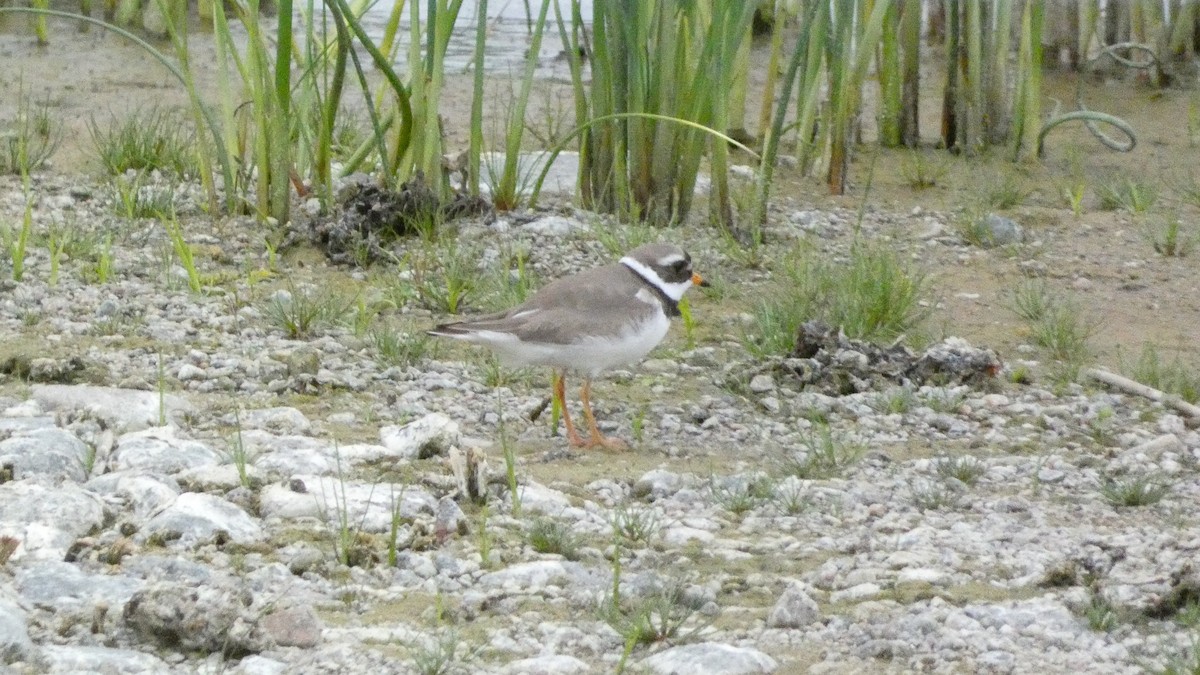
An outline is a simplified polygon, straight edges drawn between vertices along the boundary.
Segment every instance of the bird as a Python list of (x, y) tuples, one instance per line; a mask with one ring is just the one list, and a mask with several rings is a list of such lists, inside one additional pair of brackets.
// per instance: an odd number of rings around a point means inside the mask
[[(676, 244), (652, 243), (637, 247), (614, 263), (562, 277), (543, 287), (523, 303), (509, 309), (456, 322), (441, 324), (426, 332), (431, 335), (455, 339), (491, 348), (505, 366), (548, 366), (553, 369), (552, 397), (561, 412), (569, 444), (577, 447), (621, 450), (629, 448), (623, 440), (604, 436), (597, 427), (590, 400), (592, 379), (605, 370), (640, 360), (662, 341), (669, 331), (671, 317), (680, 316), (679, 303), (691, 287), (710, 285), (693, 269), (691, 256)], [(579, 396), (589, 436), (585, 439), (578, 433), (565, 403), (565, 382), (568, 371), (584, 376)]]

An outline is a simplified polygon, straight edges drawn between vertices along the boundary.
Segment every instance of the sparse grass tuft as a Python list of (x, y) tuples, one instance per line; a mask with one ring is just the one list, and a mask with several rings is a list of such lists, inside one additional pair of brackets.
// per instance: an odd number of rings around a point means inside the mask
[(1200, 598), (1193, 598), (1177, 610), (1174, 616), (1174, 620), (1179, 624), (1185, 627), (1193, 629), (1200, 628)]
[(229, 458), (236, 468), (240, 484), (244, 487), (252, 487), (248, 467), (252, 465), (256, 455), (247, 450), (242, 437), (242, 426), (240, 420), (240, 414), (235, 411), (236, 426), (234, 437), (229, 441), (230, 448), (228, 452)]
[(572, 530), (570, 525), (547, 517), (537, 517), (530, 523), (526, 537), (528, 542), (533, 549), (540, 553), (547, 553), (560, 555), (569, 560), (576, 560), (578, 556), (578, 550), (582, 543), (581, 537)]
[(1186, 203), (1196, 207), (1200, 207), (1200, 180), (1195, 176), (1191, 176), (1178, 182), (1174, 186), (1174, 190), (1180, 199)]
[(789, 353), (794, 347), (797, 333), (802, 323), (814, 319), (842, 329), (848, 337), (871, 340), (884, 340), (900, 336), (913, 327), (924, 317), (925, 310), (918, 304), (927, 287), (927, 279), (895, 251), (880, 245), (854, 247), (849, 261), (836, 261), (813, 249), (801, 249), (784, 258), (784, 268), (777, 271), (778, 287), (755, 309), (752, 333), (742, 340), (749, 352), (758, 357)]
[(1195, 247), (1199, 238), (1197, 232), (1184, 226), (1178, 217), (1171, 217), (1159, 223), (1157, 227), (1148, 230), (1148, 236), (1155, 251), (1165, 257), (1183, 257), (1189, 254)]
[(0, 126), (0, 174), (17, 174), (26, 175), (42, 167), (57, 149), (62, 137), (62, 122), (51, 115), (48, 100), (35, 104), (30, 101), (24, 86), (20, 84), (16, 93), (16, 118), (9, 124)]
[(1023, 186), (1019, 177), (1012, 173), (1007, 173), (999, 185), (992, 185), (984, 190), (983, 200), (991, 209), (1009, 209), (1021, 205), (1029, 196), (1030, 190)]
[(1064, 200), (1071, 209), (1076, 218), (1080, 217), (1083, 212), (1083, 204), (1086, 196), (1087, 186), (1086, 182), (1081, 179), (1076, 179), (1061, 187), (1060, 192)]
[(611, 257), (617, 258), (644, 244), (651, 243), (659, 240), (661, 236), (661, 229), (646, 221), (635, 219), (629, 223), (620, 223), (605, 219), (605, 223), (596, 221), (591, 223), (587, 233), (587, 239), (600, 242)]
[(480, 304), (485, 311), (495, 311), (515, 306), (524, 302), (540, 284), (537, 276), (530, 267), (528, 251), (520, 249), (503, 252), (501, 258), (485, 278)]
[(1169, 659), (1164, 669), (1160, 671), (1160, 675), (1200, 675), (1200, 637), (1193, 638), (1193, 644), (1181, 653), (1174, 656)]
[(915, 190), (924, 190), (938, 185), (948, 172), (948, 167), (943, 154), (936, 152), (928, 152), (918, 149), (912, 149), (902, 167), (901, 172), (905, 183)]
[(792, 455), (785, 458), (780, 470), (786, 475), (792, 475), (802, 479), (819, 479), (836, 477), (860, 459), (865, 452), (865, 447), (859, 443), (849, 441), (837, 434), (826, 424), (818, 424), (807, 432), (802, 440), (803, 450), (797, 455)]
[(601, 610), (602, 617), (622, 638), (626, 645), (650, 644), (670, 640), (676, 644), (686, 641), (708, 625), (711, 621), (707, 619), (694, 620), (698, 608), (686, 598), (681, 585), (676, 583), (646, 597), (630, 601), (617, 598), (605, 602)]
[(421, 641), (414, 647), (412, 658), (413, 671), (419, 675), (448, 675), (459, 670), (459, 662), (465, 658), (460, 653), (460, 637), (456, 630), (443, 629), (433, 638)]
[(1040, 279), (1030, 279), (1020, 282), (1012, 292), (1012, 302), (1011, 309), (1017, 316), (1031, 323), (1039, 322), (1050, 313), (1054, 305), (1044, 281)]
[(953, 389), (937, 388), (928, 392), (924, 400), (924, 405), (935, 412), (949, 414), (958, 414), (965, 400), (965, 394), (961, 391), (957, 391)]
[(809, 495), (799, 482), (792, 480), (785, 480), (775, 491), (773, 503), (784, 515), (797, 515), (809, 509), (813, 502)]
[(160, 171), (180, 178), (196, 175), (196, 141), (187, 122), (177, 115), (156, 106), (137, 111), (122, 120), (111, 117), (107, 126), (100, 126), (94, 116), (88, 123), (88, 130), (98, 158), (105, 171), (112, 175), (123, 175), (130, 170), (138, 172)]
[(409, 255), (409, 260), (413, 274), (413, 284), (418, 302), (424, 307), (432, 311), (449, 314), (458, 314), (464, 308), (469, 297), (473, 297), (478, 285), (479, 271), (475, 263), (477, 257), (474, 252), (461, 249), (453, 242), (442, 245), (433, 245)]
[(117, 215), (131, 220), (145, 218), (160, 220), (172, 219), (176, 217), (175, 186), (169, 183), (163, 185), (150, 183), (145, 173), (132, 172), (114, 176), (110, 185), (113, 207)]
[(1135, 380), (1146, 385), (1177, 396), (1186, 401), (1194, 404), (1200, 402), (1200, 367), (1192, 366), (1183, 363), (1178, 356), (1169, 364), (1164, 362), (1156, 347), (1151, 344), (1145, 344), (1135, 364), (1127, 367), (1123, 362), (1121, 370)]
[(612, 512), (611, 521), (613, 532), (624, 543), (634, 543), (646, 545), (657, 535), (661, 528), (661, 522), (654, 510), (621, 504)]
[(376, 351), (378, 358), (384, 363), (390, 366), (412, 365), (427, 357), (431, 352), (437, 348), (438, 343), (429, 336), (422, 332), (402, 332), (387, 326), (379, 326), (368, 333), (370, 340)]
[(1089, 341), (1098, 326), (1094, 323), (1084, 320), (1077, 305), (1072, 302), (1058, 299), (1051, 296), (1044, 282), (1036, 280), (1021, 283), (1012, 293), (1012, 311), (1029, 323), (1029, 330), (1034, 343), (1045, 349), (1050, 357), (1060, 362), (1071, 372), (1077, 371), (1091, 355)]
[(913, 503), (919, 509), (923, 511), (945, 508), (952, 508), (958, 504), (959, 494), (952, 489), (943, 484), (930, 481), (918, 481), (910, 486), (910, 492)]
[(954, 229), (964, 244), (982, 248), (991, 248), (994, 244), (994, 237), (991, 230), (985, 221), (986, 214), (972, 209), (956, 216), (953, 220)]
[(1100, 487), (1100, 494), (1114, 507), (1132, 507), (1152, 505), (1162, 500), (1170, 492), (1170, 485), (1162, 479), (1147, 475), (1139, 475), (1123, 478), (1105, 478)]
[(956, 479), (969, 486), (974, 486), (987, 471), (987, 467), (985, 463), (972, 456), (960, 456), (958, 457), (944, 457), (937, 459), (935, 465), (938, 474), (944, 477)]
[(1093, 592), (1091, 600), (1083, 612), (1090, 629), (1099, 632), (1110, 632), (1118, 625), (1118, 613), (1111, 603), (1100, 594)]
[(317, 331), (336, 324), (348, 315), (352, 305), (343, 298), (327, 291), (302, 290), (289, 283), (289, 289), (276, 291), (263, 308), (263, 313), (270, 323), (284, 331), (288, 338), (301, 339), (309, 337)]
[(1082, 364), (1090, 354), (1089, 340), (1097, 327), (1083, 320), (1078, 309), (1074, 304), (1057, 304), (1043, 319), (1032, 326), (1034, 341), (1040, 346), (1045, 348), (1052, 357), (1065, 363)]
[(903, 414), (909, 412), (919, 404), (919, 400), (913, 390), (909, 387), (895, 386), (877, 394), (871, 404), (872, 408), (883, 414)]
[(722, 508), (736, 515), (740, 516), (760, 506), (773, 495), (773, 482), (763, 474), (750, 477), (735, 476), (723, 479), (712, 478), (709, 485), (712, 496), (716, 504)]
[(1153, 186), (1131, 178), (1125, 178), (1102, 183), (1096, 188), (1100, 208), (1107, 211), (1122, 209), (1132, 214), (1142, 214), (1147, 212), (1154, 204), (1157, 198), (1157, 190)]

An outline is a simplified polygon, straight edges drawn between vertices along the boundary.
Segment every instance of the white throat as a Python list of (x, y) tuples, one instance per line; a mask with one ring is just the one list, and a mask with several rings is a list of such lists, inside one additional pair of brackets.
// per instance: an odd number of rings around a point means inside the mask
[(690, 278), (682, 282), (667, 283), (651, 268), (631, 257), (625, 255), (619, 262), (659, 289), (666, 295), (676, 302), (680, 301), (686, 292), (693, 284)]

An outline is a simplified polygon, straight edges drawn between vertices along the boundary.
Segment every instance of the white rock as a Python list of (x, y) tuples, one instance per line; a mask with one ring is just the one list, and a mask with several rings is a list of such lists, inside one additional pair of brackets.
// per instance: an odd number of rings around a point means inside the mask
[(507, 664), (501, 672), (505, 675), (586, 675), (594, 671), (586, 663), (574, 657), (560, 654), (552, 654), (522, 659)]
[(158, 533), (179, 533), (179, 544), (188, 547), (213, 539), (219, 534), (236, 543), (245, 544), (257, 542), (265, 536), (259, 522), (237, 506), (216, 496), (198, 493), (184, 493), (150, 519), (139, 533), (139, 537), (143, 542), (148, 536)]
[(203, 369), (191, 364), (183, 364), (178, 370), (176, 375), (177, 379), (183, 382), (195, 380), (197, 381), (206, 379), (207, 374)]
[[(311, 429), (311, 423), (301, 411), (293, 407), (281, 406), (272, 408), (248, 410), (239, 414), (240, 421), (244, 429), (260, 429), (279, 434), (307, 434)], [(225, 417), (227, 421), (232, 422), (229, 415)]]
[(6, 600), (0, 600), (0, 659), (7, 663), (26, 659), (34, 653), (34, 647), (27, 628), (25, 612), (17, 605)]
[(0, 466), (11, 466), (15, 479), (37, 476), (78, 481), (86, 480), (85, 462), (89, 452), (87, 446), (70, 432), (56, 428), (43, 428), (24, 432), (0, 442)]
[(176, 428), (167, 426), (152, 428), (137, 432), (127, 433), (117, 438), (115, 448), (107, 463), (112, 471), (142, 470), (162, 474), (172, 474), (191, 468), (218, 465), (221, 461), (220, 456), (206, 444), (194, 440), (178, 438)]
[(656, 675), (746, 675), (774, 672), (778, 666), (775, 660), (761, 651), (750, 648), (737, 647), (713, 642), (705, 642), (668, 648), (643, 660), (640, 665)]
[(87, 410), (107, 420), (120, 431), (135, 431), (160, 424), (160, 412), (170, 420), (195, 412), (191, 405), (184, 399), (173, 394), (164, 394), (160, 400), (160, 392), (85, 385), (39, 385), (32, 386), (32, 395), (45, 409), (67, 411)]
[(943, 571), (931, 568), (916, 567), (903, 569), (898, 572), (896, 580), (897, 583), (926, 583), (934, 585), (938, 585), (943, 584), (946, 580), (946, 575)]
[(124, 471), (108, 473), (94, 478), (86, 483), (85, 487), (92, 492), (117, 499), (140, 520), (145, 519), (174, 501), (181, 492), (179, 485), (170, 477), (155, 475), (140, 471)]
[(60, 673), (118, 673), (134, 675), (142, 674), (153, 675), (170, 672), (172, 668), (164, 661), (153, 655), (133, 650), (96, 646), (46, 645), (40, 653), (46, 662), (47, 672)]
[(13, 481), (0, 484), (0, 535), (11, 536), (21, 541), (12, 558), (17, 559), (27, 556), (35, 560), (62, 560), (75, 540), (100, 526), (104, 521), (104, 506), (96, 495), (71, 483), (51, 487), (30, 481)]
[(458, 444), (460, 440), (459, 424), (442, 413), (430, 413), (402, 427), (390, 426), (381, 427), (380, 434), (383, 445), (391, 452), (400, 457), (410, 459), (425, 458), (440, 454), (445, 454), (449, 447)]
[(772, 391), (776, 388), (775, 381), (771, 375), (764, 373), (760, 373), (752, 378), (748, 386), (751, 392), (760, 394)]
[(865, 582), (831, 594), (830, 599), (833, 603), (858, 601), (877, 596), (882, 590), (879, 584), (871, 582)]
[(792, 584), (786, 589), (769, 614), (767, 620), (767, 626), (774, 628), (799, 628), (820, 620), (821, 614), (817, 604), (798, 584)]
[(518, 492), (522, 509), (547, 515), (558, 515), (572, 507), (571, 502), (567, 495), (561, 492), (539, 484), (535, 482), (530, 481), (518, 487)]
[[(420, 516), (434, 517), (438, 500), (426, 491), (408, 485), (351, 481), (326, 476), (294, 476), (287, 484), (273, 484), (265, 487), (260, 494), (260, 512), (265, 518), (273, 517), (287, 519), (312, 517), (322, 519), (336, 527), (344, 520), (362, 531), (381, 533), (390, 531), (394, 512), (402, 518), (411, 519)], [(293, 487), (301, 487), (303, 491), (298, 491)]]
[(705, 543), (709, 543), (715, 540), (715, 535), (711, 532), (705, 530), (684, 526), (673, 526), (665, 529), (662, 535), (663, 542), (669, 546), (683, 546), (691, 542)]

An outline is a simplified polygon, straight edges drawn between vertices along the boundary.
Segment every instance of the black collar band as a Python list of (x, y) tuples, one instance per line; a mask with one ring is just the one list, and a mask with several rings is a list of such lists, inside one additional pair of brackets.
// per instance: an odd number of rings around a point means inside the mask
[(627, 265), (621, 264), (644, 284), (659, 300), (667, 317), (675, 317), (682, 316), (678, 306), (678, 302), (665, 293), (659, 286), (643, 276), (635, 269)]

